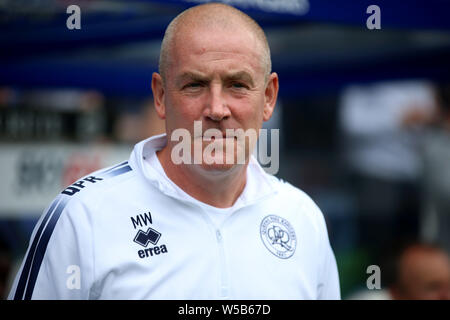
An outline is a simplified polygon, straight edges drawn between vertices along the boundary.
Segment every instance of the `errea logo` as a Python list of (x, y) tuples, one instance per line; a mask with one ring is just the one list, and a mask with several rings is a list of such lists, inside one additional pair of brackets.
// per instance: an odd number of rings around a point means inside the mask
[(142, 230), (139, 230), (135, 238), (134, 237), (134, 241), (144, 247), (147, 247), (148, 244), (151, 243), (155, 246), (159, 240), (160, 236), (161, 238), (161, 233), (151, 228), (148, 228), (147, 232), (143, 232)]
[[(134, 230), (138, 227), (145, 227), (144, 230), (139, 229), (133, 240), (137, 244), (147, 249), (138, 250), (138, 255), (141, 259), (146, 258), (168, 252), (167, 248), (165, 244), (157, 245), (162, 235), (160, 232), (151, 227), (147, 226), (148, 224), (152, 226), (153, 222), (152, 217), (150, 212), (146, 212), (148, 213), (140, 214), (134, 217), (130, 217)], [(154, 246), (148, 248), (146, 247), (150, 244)]]

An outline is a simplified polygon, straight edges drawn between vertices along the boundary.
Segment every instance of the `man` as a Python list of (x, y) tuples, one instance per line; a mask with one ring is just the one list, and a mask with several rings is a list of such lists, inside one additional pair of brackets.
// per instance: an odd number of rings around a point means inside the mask
[(449, 258), (446, 252), (439, 248), (431, 245), (418, 243), (407, 246), (396, 259), (394, 279), (389, 286), (389, 292), (393, 299), (400, 300), (450, 300), (450, 263)]
[[(250, 17), (228, 5), (207, 4), (191, 8), (174, 19), (168, 27), (162, 43), (159, 74), (153, 74), (152, 86), (157, 113), (166, 123), (166, 135), (152, 137), (137, 144), (128, 162), (93, 174), (79, 181), (63, 191), (40, 220), (33, 234), (28, 252), (10, 295), (14, 299), (42, 299), (53, 298), (76, 299), (340, 299), (336, 262), (329, 243), (325, 222), (321, 212), (308, 196), (292, 186), (266, 174), (251, 155), (256, 139), (227, 134), (231, 130), (258, 131), (271, 116), (275, 106), (278, 90), (278, 75), (271, 72), (269, 47), (263, 31)], [(182, 141), (189, 147), (179, 149)], [(181, 141), (174, 137), (189, 137)]]

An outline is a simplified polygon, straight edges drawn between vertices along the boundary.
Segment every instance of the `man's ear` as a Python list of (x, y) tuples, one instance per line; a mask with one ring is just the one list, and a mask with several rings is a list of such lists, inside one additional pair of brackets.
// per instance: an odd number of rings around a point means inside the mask
[(279, 86), (278, 79), (278, 75), (275, 73), (271, 73), (269, 77), (267, 85), (265, 91), (265, 101), (263, 113), (263, 119), (264, 121), (268, 121), (271, 117), (274, 110), (276, 104)]
[(165, 119), (165, 114), (164, 93), (164, 88), (163, 81), (161, 75), (155, 72), (154, 72), (152, 76), (152, 84), (151, 82), (152, 87), (154, 103), (155, 108), (158, 115), (160, 119)]

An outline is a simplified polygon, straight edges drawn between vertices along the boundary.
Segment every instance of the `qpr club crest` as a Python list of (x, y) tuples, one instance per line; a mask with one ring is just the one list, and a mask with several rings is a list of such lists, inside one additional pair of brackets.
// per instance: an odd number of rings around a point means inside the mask
[(260, 230), (261, 237), (264, 244), (269, 251), (276, 256), (283, 259), (287, 259), (291, 257), (294, 253), (296, 248), (297, 240), (295, 232), (291, 224), (285, 219), (281, 217), (274, 215), (269, 215), (264, 218), (261, 223)]

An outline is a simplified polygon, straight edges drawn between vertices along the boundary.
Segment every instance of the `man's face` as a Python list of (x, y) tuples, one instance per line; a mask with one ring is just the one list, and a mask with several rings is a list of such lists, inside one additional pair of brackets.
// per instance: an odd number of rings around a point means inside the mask
[(401, 299), (436, 300), (442, 299), (445, 300), (450, 300), (450, 264), (447, 256), (442, 253), (432, 252), (410, 252), (403, 258), (402, 262), (401, 285), (402, 283)]
[[(191, 134), (193, 147), (195, 141), (200, 142), (203, 156), (202, 167), (207, 169), (226, 170), (234, 165), (225, 163), (225, 146), (230, 143), (234, 148), (226, 148), (227, 153), (234, 152), (234, 164), (236, 160), (238, 149), (243, 146), (233, 138), (215, 137), (214, 141), (206, 139), (203, 135), (207, 129), (214, 128), (220, 130), (224, 136), (227, 129), (242, 129), (246, 131), (250, 129), (258, 133), (263, 121), (267, 121), (271, 116), (275, 102), (278, 88), (277, 75), (272, 73), (267, 79), (262, 57), (262, 46), (253, 34), (245, 29), (225, 31), (219, 28), (207, 29), (198, 27), (194, 30), (184, 30), (177, 34), (171, 54), (171, 64), (167, 69), (161, 102), (160, 115), (166, 119), (166, 131), (170, 142), (171, 133), (178, 128), (186, 128)], [(212, 143), (223, 145), (223, 152), (213, 153), (215, 159), (222, 159), (223, 164), (216, 163), (211, 165), (206, 164), (203, 150)], [(194, 121), (200, 121), (202, 129), (199, 136), (194, 129)], [(247, 159), (252, 149), (247, 143), (244, 151)]]

